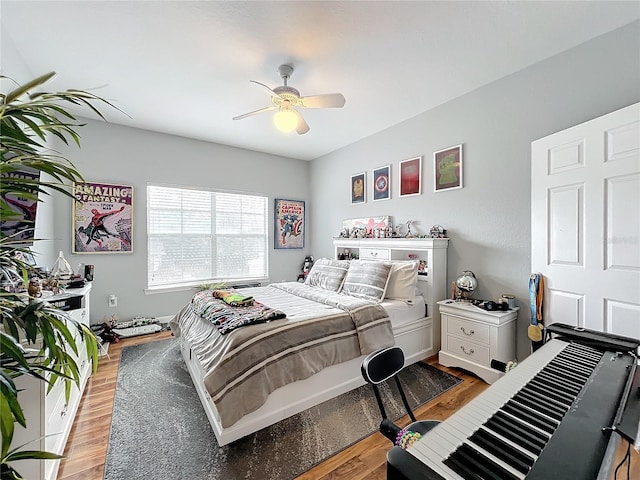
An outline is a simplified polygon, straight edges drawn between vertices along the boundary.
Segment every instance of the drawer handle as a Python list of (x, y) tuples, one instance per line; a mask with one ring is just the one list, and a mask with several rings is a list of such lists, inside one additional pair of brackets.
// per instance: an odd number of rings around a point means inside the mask
[(468, 351), (466, 350), (464, 346), (461, 345), (460, 347), (464, 354), (465, 353), (467, 355), (473, 355), (475, 352), (473, 348), (472, 348)]
[(61, 418), (65, 416), (66, 416), (67, 412), (67, 408), (68, 406), (66, 403), (65, 405), (61, 411), (60, 415), (61, 417)]
[(461, 331), (466, 335), (470, 336), (474, 335), (475, 331), (470, 329), (468, 333), (464, 327), (460, 327)]
[(374, 257), (378, 255), (378, 252), (370, 252), (370, 255)]

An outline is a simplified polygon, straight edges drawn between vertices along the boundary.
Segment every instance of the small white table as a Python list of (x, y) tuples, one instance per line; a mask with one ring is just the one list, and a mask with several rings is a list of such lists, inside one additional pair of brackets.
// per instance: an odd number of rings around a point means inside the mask
[(505, 363), (515, 360), (516, 323), (519, 307), (505, 311), (487, 311), (470, 303), (448, 300), (438, 301), (441, 320), (441, 349), (439, 353), (439, 363), (448, 367), (459, 367), (476, 374), (486, 382), (490, 384), (499, 379), (505, 373), (491, 368), (491, 360), (497, 360)]

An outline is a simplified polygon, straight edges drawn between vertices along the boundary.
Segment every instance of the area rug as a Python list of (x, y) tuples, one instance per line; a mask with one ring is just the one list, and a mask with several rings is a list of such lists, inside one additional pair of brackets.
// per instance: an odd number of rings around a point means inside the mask
[[(119, 369), (104, 480), (215, 480), (281, 480), (292, 479), (338, 452), (376, 431), (381, 419), (371, 386), (365, 385), (223, 447), (219, 447), (182, 358), (177, 340), (171, 339), (123, 348)], [(411, 406), (423, 404), (456, 385), (461, 379), (419, 362), (404, 369), (401, 378)], [(382, 385), (390, 418), (400, 418), (403, 408), (399, 394), (394, 388)]]

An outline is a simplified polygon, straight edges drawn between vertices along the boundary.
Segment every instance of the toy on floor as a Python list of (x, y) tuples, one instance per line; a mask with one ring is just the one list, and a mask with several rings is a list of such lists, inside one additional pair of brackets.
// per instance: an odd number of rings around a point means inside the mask
[(157, 324), (146, 324), (144, 325), (134, 326), (126, 328), (118, 329), (113, 329), (113, 332), (119, 336), (124, 338), (143, 335), (147, 334), (160, 332), (163, 328)]
[(143, 335), (152, 333), (156, 333), (164, 329), (163, 328), (155, 317), (134, 316), (130, 321), (119, 321), (117, 315), (113, 315), (110, 322), (113, 332), (121, 338), (125, 338)]
[(117, 333), (114, 332), (110, 324), (105, 322), (99, 325), (93, 325), (91, 328), (96, 336), (100, 338), (104, 343), (119, 343), (120, 339)]

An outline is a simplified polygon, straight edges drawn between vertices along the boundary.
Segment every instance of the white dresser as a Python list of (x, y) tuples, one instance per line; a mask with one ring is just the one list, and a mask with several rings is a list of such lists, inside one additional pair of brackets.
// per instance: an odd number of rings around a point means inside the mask
[[(78, 350), (77, 363), (80, 375), (80, 386), (72, 385), (68, 403), (65, 394), (65, 382), (59, 381), (47, 395), (48, 384), (28, 376), (22, 376), (16, 379), (16, 385), (24, 391), (19, 392), (18, 397), (25, 414), (27, 425), (26, 430), (17, 423), (12, 446), (17, 446), (29, 442), (23, 449), (34, 450), (42, 450), (59, 454), (63, 453), (86, 383), (91, 371), (91, 360), (87, 357), (85, 345), (80, 339), (79, 334), (75, 331), (75, 337)], [(47, 298), (46, 300), (55, 306), (64, 304), (71, 307), (67, 312), (74, 319), (89, 326), (90, 300), (91, 283), (82, 288), (66, 290), (65, 294)], [(26, 478), (33, 480), (55, 480), (59, 466), (60, 460), (22, 460), (14, 463), (14, 467)]]
[(441, 350), (439, 354), (439, 364), (450, 367), (459, 367), (474, 373), (490, 384), (499, 379), (504, 373), (491, 368), (491, 360), (497, 360), (505, 363), (515, 360), (516, 322), (519, 308), (503, 311), (488, 311), (468, 303), (444, 300), (438, 302), (441, 321)]

